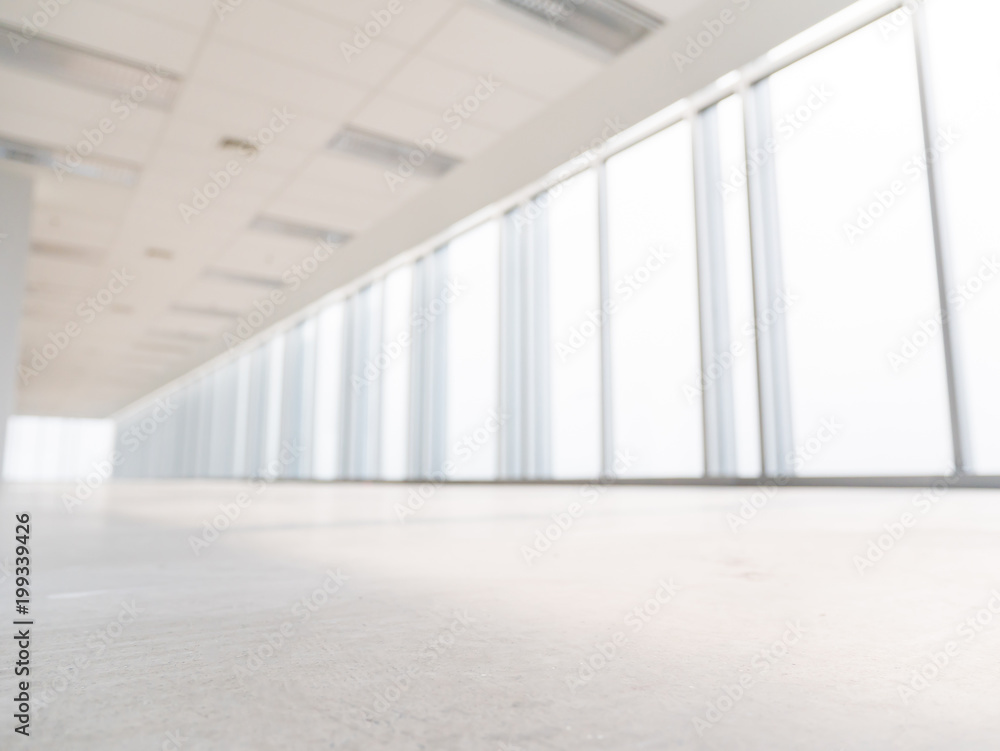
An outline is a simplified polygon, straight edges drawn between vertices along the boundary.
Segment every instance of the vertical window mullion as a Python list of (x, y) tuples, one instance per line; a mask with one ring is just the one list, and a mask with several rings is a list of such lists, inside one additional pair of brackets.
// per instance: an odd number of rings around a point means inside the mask
[(956, 289), (952, 271), (954, 265), (951, 257), (944, 205), (945, 198), (940, 165), (933, 140), (939, 130), (930, 83), (926, 7), (920, 3), (913, 11), (913, 31), (924, 141), (926, 153), (926, 166), (930, 205), (930, 214), (935, 257), (937, 287), (948, 394), (954, 468), (955, 474), (964, 474), (967, 469), (968, 424), (963, 392), (958, 386), (962, 381), (961, 361), (953, 327), (956, 309), (949, 296), (949, 291)]
[(762, 455), (765, 475), (770, 477), (791, 475), (793, 444), (787, 346), (783, 313), (774, 309), (771, 303), (783, 289), (781, 269), (774, 166), (773, 159), (763, 159), (760, 164), (750, 164), (751, 154), (767, 152), (766, 146), (773, 141), (768, 82), (764, 79), (745, 91), (747, 171), (750, 208), (751, 240), (755, 313), (758, 324), (766, 312), (771, 312), (776, 320), (766, 327), (756, 326), (756, 331)]

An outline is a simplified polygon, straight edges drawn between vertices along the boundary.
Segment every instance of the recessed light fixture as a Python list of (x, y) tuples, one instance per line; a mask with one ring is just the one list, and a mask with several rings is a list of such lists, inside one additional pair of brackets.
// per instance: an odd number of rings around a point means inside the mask
[(91, 156), (83, 160), (77, 166), (71, 166), (61, 158), (57, 158), (55, 151), (48, 147), (23, 143), (0, 137), (0, 159), (34, 166), (54, 168), (58, 162), (60, 174), (64, 172), (82, 177), (116, 183), (131, 187), (138, 180), (139, 168), (123, 162)]
[(662, 20), (622, 0), (494, 0), (499, 4), (514, 9), (605, 52), (618, 54), (637, 42), (650, 32), (662, 26)]
[(106, 253), (102, 250), (77, 246), (49, 243), (40, 243), (36, 242), (31, 244), (31, 251), (35, 254), (57, 258), (61, 260), (89, 265), (100, 265)]
[(256, 231), (282, 235), (288, 237), (312, 240), (320, 240), (335, 245), (343, 244), (351, 238), (350, 234), (336, 230), (306, 225), (266, 216), (259, 216), (250, 224), (250, 229)]
[(275, 288), (282, 285), (281, 280), (274, 279), (236, 272), (232, 272), (224, 269), (206, 269), (202, 275), (204, 277), (229, 282), (269, 288)]
[(171, 307), (175, 312), (187, 314), (199, 315), (207, 317), (211, 317), (229, 319), (235, 319), (239, 317), (239, 312), (226, 310), (219, 308), (196, 306), (179, 304), (175, 304)]
[[(403, 163), (409, 165), (415, 173), (438, 178), (460, 163), (457, 159), (436, 151), (430, 153), (415, 144), (408, 143), (351, 127), (346, 127), (331, 139), (328, 145), (329, 149), (374, 162), (384, 167), (397, 168)], [(420, 164), (415, 163), (411, 157), (416, 152), (421, 155)]]
[(43, 35), (25, 36), (19, 27), (0, 22), (0, 35), (8, 42), (0, 46), (0, 62), (31, 73), (44, 75), (104, 93), (125, 97), (139, 105), (167, 109), (171, 107), (181, 84), (179, 76), (158, 66), (147, 65), (118, 58)]
[(147, 333), (150, 336), (173, 340), (185, 341), (198, 343), (208, 341), (209, 337), (202, 334), (180, 331), (151, 330)]

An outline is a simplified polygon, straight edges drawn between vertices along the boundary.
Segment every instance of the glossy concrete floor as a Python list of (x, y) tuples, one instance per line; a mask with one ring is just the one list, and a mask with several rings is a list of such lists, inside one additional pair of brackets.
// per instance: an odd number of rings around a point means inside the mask
[[(1000, 596), (1000, 494), (994, 491), (781, 489), (751, 514), (750, 489), (425, 486), (429, 498), (402, 522), (409, 486), (179, 482), (113, 483), (69, 511), (56, 486), (7, 485), (0, 500), (0, 556), (9, 567), (16, 513), (32, 513), (31, 739), (14, 735), (10, 710), (0, 734), (3, 749), (366, 749), (503, 751), (557, 749), (963, 750), (1000, 749)], [(2, 632), (0, 695), (8, 709), (15, 692), (10, 668), (15, 658), (9, 619)], [(13, 612), (14, 581), (4, 570), (0, 593), (3, 612)]]

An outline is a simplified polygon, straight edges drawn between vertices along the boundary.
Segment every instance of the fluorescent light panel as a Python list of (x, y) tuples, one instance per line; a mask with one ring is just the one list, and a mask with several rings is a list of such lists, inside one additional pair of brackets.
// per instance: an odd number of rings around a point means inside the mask
[[(352, 155), (392, 169), (398, 168), (402, 162), (412, 167), (414, 172), (425, 176), (439, 177), (461, 162), (456, 159), (438, 151), (428, 154), (415, 144), (399, 141), (377, 134), (347, 126), (331, 139), (328, 146), (331, 150)], [(420, 164), (415, 164), (411, 157), (416, 152), (424, 156)]]
[(638, 41), (651, 31), (662, 26), (662, 21), (647, 12), (620, 0), (495, 0), (502, 5), (511, 7), (551, 26), (610, 53), (618, 54)]
[[(0, 35), (9, 43), (11, 34), (24, 40), (23, 44), (4, 43), (0, 47), (0, 63), (74, 84), (100, 92), (121, 96), (137, 90), (134, 101), (139, 102), (138, 88), (142, 90), (143, 96), (140, 104), (166, 110), (172, 106), (180, 85), (180, 77), (159, 67), (124, 60), (41, 35), (25, 38), (18, 27), (0, 22)], [(151, 74), (161, 79), (149, 79)]]
[(263, 216), (259, 216), (250, 224), (250, 229), (257, 231), (281, 235), (292, 238), (314, 240), (322, 240), (331, 244), (338, 245), (345, 243), (351, 238), (350, 234), (335, 230), (300, 224), (281, 219)]
[(52, 168), (58, 161), (60, 170), (78, 176), (115, 183), (131, 187), (137, 181), (139, 174), (138, 167), (122, 162), (92, 156), (85, 159), (75, 167), (63, 162), (52, 149), (48, 147), (14, 141), (0, 136), (0, 159), (34, 166)]

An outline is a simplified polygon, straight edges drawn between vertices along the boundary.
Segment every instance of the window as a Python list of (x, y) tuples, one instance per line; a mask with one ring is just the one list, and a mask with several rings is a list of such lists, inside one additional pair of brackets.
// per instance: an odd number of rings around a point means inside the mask
[(410, 377), (410, 355), (412, 344), (411, 318), (413, 289), (413, 266), (407, 265), (396, 270), (387, 276), (384, 283), (383, 342), (376, 362), (381, 388), (381, 478), (401, 481), (408, 476), (408, 448)]
[(499, 230), (497, 222), (489, 222), (457, 238), (448, 245), (446, 279), (437, 297), (428, 302), (427, 315), (445, 314), (447, 323), (446, 408), (445, 457), (455, 465), (453, 479), (492, 479), (497, 473), (500, 421), (498, 400), (499, 338)]
[(684, 121), (607, 160), (608, 219), (611, 322), (613, 437), (621, 477), (691, 477), (703, 474), (702, 404), (684, 388), (698, 381), (700, 370), (698, 287), (696, 268), (694, 201), (690, 126)]
[(285, 339), (283, 334), (271, 339), (266, 346), (266, 395), (263, 428), (263, 449), (261, 473), (268, 478), (273, 478), (280, 473), (279, 455), (281, 446), (281, 426)]
[(933, 339), (916, 357), (906, 359), (904, 342), (920, 331), (922, 322), (938, 314), (934, 252), (926, 171), (921, 167), (924, 150), (913, 40), (908, 23), (888, 38), (875, 23), (774, 74), (770, 83), (780, 239), (787, 301), (769, 300), (767, 304), (786, 307), (795, 473), (805, 475), (877, 475), (948, 473), (951, 461), (945, 370), (941, 337)]
[(349, 301), (350, 321), (350, 338), (348, 349), (350, 356), (350, 381), (347, 385), (349, 410), (349, 437), (346, 447), (346, 476), (352, 479), (375, 479), (378, 474), (379, 376), (376, 364), (381, 340), (382, 284), (381, 280), (364, 288), (354, 295)]
[(601, 475), (601, 311), (597, 173), (589, 171), (550, 190), (547, 221), (548, 281), (547, 289), (550, 337), (549, 360), (550, 385), (549, 390), (550, 407), (551, 476), (555, 478), (591, 478)]
[[(994, 216), (1000, 201), (1000, 186), (995, 177), (1000, 171), (1000, 101), (990, 88), (1000, 65), (1000, 52), (995, 41), (996, 28), (1000, 28), (1000, 5), (986, 0), (927, 0), (926, 6), (929, 43), (930, 99), (937, 128), (933, 151), (942, 176), (945, 248), (950, 264), (949, 296), (954, 331), (958, 345), (959, 389), (964, 399), (964, 416), (968, 423), (967, 470), (981, 474), (1000, 474), (1000, 391), (997, 386), (1000, 369), (1000, 337), (996, 334), (1000, 317), (1000, 228)], [(919, 327), (910, 334), (911, 348), (918, 348), (923, 329)], [(941, 337), (935, 322), (925, 322), (935, 340)]]
[(313, 420), (312, 475), (318, 479), (330, 480), (341, 476), (342, 470), (340, 464), (341, 442), (344, 431), (342, 404), (343, 400), (342, 370), (345, 364), (343, 357), (344, 340), (343, 335), (344, 320), (342, 303), (337, 303), (328, 307), (320, 313), (317, 326), (317, 341)]

